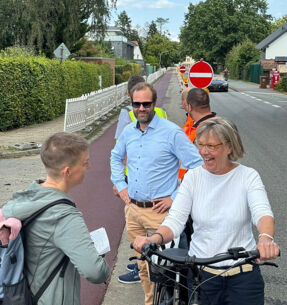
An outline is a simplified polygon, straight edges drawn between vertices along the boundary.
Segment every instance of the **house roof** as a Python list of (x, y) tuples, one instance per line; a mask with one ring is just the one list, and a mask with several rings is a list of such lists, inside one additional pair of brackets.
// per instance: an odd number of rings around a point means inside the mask
[(115, 32), (119, 34), (119, 35), (123, 35), (123, 33), (119, 27), (113, 26), (108, 26), (106, 30), (108, 32)]
[(287, 32), (287, 21), (284, 25), (279, 28), (274, 32), (268, 36), (266, 38), (256, 45), (256, 48), (261, 50), (266, 48), (268, 45), (274, 41), (279, 37), (286, 32)]

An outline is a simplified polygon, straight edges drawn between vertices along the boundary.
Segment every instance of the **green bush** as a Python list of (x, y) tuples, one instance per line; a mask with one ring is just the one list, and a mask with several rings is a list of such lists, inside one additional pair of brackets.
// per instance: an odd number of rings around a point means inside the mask
[[(246, 71), (250, 71), (249, 70), (250, 65), (256, 62), (260, 59), (260, 50), (256, 49), (254, 43), (247, 39), (241, 43), (233, 46), (233, 47), (227, 55), (225, 61), (225, 65), (228, 69), (230, 78), (236, 79), (240, 79), (241, 75), (241, 71), (245, 69)], [(249, 77), (249, 72), (245, 74), (246, 81)]]
[(123, 82), (127, 82), (130, 77), (132, 74), (132, 72), (130, 71), (127, 71), (123, 72), (122, 76), (122, 80)]
[(287, 92), (287, 76), (283, 76), (278, 83), (276, 83), (275, 89), (282, 92)]
[(51, 120), (63, 114), (65, 110), (65, 102), (67, 98), (78, 97), (83, 94), (98, 90), (99, 86), (98, 80), (100, 74), (102, 77), (102, 88), (108, 87), (113, 84), (112, 74), (112, 70), (108, 64), (98, 65), (77, 61), (73, 61), (67, 60), (61, 65), (57, 59), (52, 60), (42, 57), (7, 56), (9, 57), (0, 58), (0, 129), (1, 131)]
[[(122, 83), (127, 81), (129, 77), (126, 76), (131, 75), (141, 75), (141, 65), (137, 63), (133, 63), (132, 62), (123, 64), (119, 65), (116, 65), (115, 68), (116, 75), (115, 76), (115, 83), (118, 84)], [(120, 62), (121, 63), (123, 63), (123, 61), (116, 61), (116, 64)]]
[(122, 74), (124, 71), (124, 66), (122, 65), (117, 65), (116, 64), (115, 69), (116, 74)]

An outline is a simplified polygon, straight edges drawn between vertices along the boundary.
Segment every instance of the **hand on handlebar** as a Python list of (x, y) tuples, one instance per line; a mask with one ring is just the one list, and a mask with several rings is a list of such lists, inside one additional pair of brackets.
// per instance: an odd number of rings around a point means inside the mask
[(151, 242), (149, 238), (144, 236), (137, 236), (133, 243), (133, 249), (140, 253), (141, 253), (142, 249), (142, 247), (146, 244)]
[(257, 261), (259, 262), (267, 260), (271, 260), (276, 258), (279, 256), (280, 250), (279, 246), (273, 241), (270, 238), (266, 237), (267, 238), (261, 237), (263, 238), (260, 238), (257, 245), (257, 249), (259, 250), (260, 254), (260, 259)]

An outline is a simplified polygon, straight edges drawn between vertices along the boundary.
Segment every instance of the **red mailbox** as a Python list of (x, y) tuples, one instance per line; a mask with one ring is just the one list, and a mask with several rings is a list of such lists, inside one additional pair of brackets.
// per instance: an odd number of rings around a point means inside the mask
[(275, 85), (278, 81), (279, 83), (280, 75), (279, 71), (277, 71), (271, 70), (270, 73), (270, 88), (275, 88)]

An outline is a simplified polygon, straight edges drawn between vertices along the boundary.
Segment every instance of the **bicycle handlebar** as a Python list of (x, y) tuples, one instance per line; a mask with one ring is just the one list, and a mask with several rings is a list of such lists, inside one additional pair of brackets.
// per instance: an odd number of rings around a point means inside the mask
[[(163, 259), (165, 259), (173, 263), (183, 265), (189, 266), (194, 265), (207, 265), (216, 263), (228, 260), (237, 260), (241, 258), (245, 258), (244, 262), (239, 262), (238, 265), (241, 265), (253, 261), (258, 258), (260, 258), (259, 250), (255, 250), (247, 251), (242, 247), (229, 248), (227, 252), (218, 254), (212, 257), (204, 258), (198, 258), (195, 256), (188, 256), (188, 249), (172, 248), (168, 248), (164, 250), (160, 251), (155, 243), (150, 243), (144, 245), (142, 249), (141, 254), (140, 260), (145, 260), (149, 262), (151, 261), (151, 256), (155, 255)], [(278, 267), (275, 263), (269, 262), (264, 262), (260, 264), (270, 265)], [(130, 246), (133, 250), (133, 245), (131, 242)]]
[(140, 260), (151, 261), (151, 256), (155, 255), (161, 258), (169, 261), (176, 264), (183, 264), (187, 266), (190, 265), (207, 265), (216, 263), (231, 259), (233, 260), (237, 260), (240, 258), (246, 258), (245, 263), (256, 259), (260, 257), (260, 254), (258, 250), (254, 250), (248, 251), (241, 247), (228, 249), (228, 252), (218, 254), (212, 257), (204, 258), (198, 258), (194, 256), (188, 256), (187, 250), (183, 249), (173, 248), (169, 248), (162, 251), (159, 250), (156, 244), (152, 243), (151, 244), (147, 244), (143, 246)]

